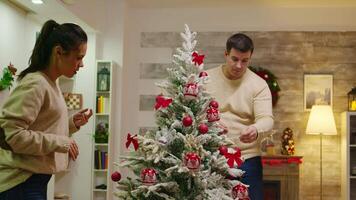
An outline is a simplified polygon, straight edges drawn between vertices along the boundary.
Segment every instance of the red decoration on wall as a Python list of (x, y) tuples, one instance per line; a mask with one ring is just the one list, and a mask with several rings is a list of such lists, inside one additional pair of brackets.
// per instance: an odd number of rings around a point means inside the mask
[(267, 84), (271, 92), (272, 98), (272, 105), (274, 106), (276, 105), (279, 98), (279, 91), (281, 90), (277, 81), (277, 77), (270, 71), (261, 67), (257, 67), (251, 66), (248, 68), (255, 73), (267, 82)]

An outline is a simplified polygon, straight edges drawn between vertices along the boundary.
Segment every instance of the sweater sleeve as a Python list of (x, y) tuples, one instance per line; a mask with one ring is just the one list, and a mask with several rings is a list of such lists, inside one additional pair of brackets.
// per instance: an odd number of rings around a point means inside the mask
[(64, 153), (68, 152), (70, 144), (70, 139), (69, 137), (37, 131), (29, 130), (30, 125), (35, 121), (42, 107), (44, 99), (45, 91), (39, 80), (24, 80), (15, 88), (3, 106), (1, 115), (0, 116), (0, 125), (4, 130), (6, 143), (11, 147), (12, 151), (19, 154), (38, 155), (38, 156), (45, 155), (54, 152), (59, 152)]
[(272, 99), (270, 91), (267, 85), (267, 83), (264, 88), (259, 92), (257, 94), (254, 98), (253, 101), (253, 106), (255, 119), (255, 123), (252, 126), (256, 127), (258, 133), (258, 137), (265, 137), (265, 134), (273, 128), (274, 121), (272, 111)]

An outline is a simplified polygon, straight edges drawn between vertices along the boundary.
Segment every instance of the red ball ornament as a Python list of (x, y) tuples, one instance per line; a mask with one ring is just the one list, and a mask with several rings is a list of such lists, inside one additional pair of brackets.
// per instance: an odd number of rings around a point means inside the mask
[(203, 124), (200, 124), (198, 128), (200, 133), (203, 134), (207, 133), (209, 129), (208, 125), (205, 124), (205, 123), (201, 123)]
[(232, 188), (232, 195), (233, 199), (250, 200), (248, 193), (248, 189), (244, 184), (240, 183), (238, 184)]
[(143, 184), (148, 185), (152, 185), (156, 183), (157, 181), (157, 173), (155, 169), (151, 168), (146, 168), (141, 171), (141, 179), (143, 183)]
[(184, 97), (187, 99), (195, 99), (197, 96), (199, 92), (199, 88), (197, 84), (195, 83), (188, 83), (184, 86), (183, 91)]
[(212, 122), (220, 120), (219, 111), (218, 109), (212, 107), (208, 109), (207, 112), (207, 116), (208, 122)]
[(200, 167), (201, 161), (201, 159), (196, 153), (192, 152), (188, 152), (190, 153), (186, 153), (184, 159), (184, 163), (187, 168), (191, 170), (196, 170)]
[(116, 171), (112, 173), (111, 176), (112, 181), (117, 182), (121, 180), (121, 174), (117, 171)]
[(183, 116), (182, 122), (185, 127), (191, 126), (193, 122), (193, 119), (188, 115), (184, 117)]
[(215, 108), (216, 110), (219, 106), (218, 102), (214, 100), (212, 100), (209, 105), (209, 106)]
[(219, 149), (220, 154), (223, 155), (227, 154), (228, 152), (228, 147), (226, 146), (220, 146)]
[(199, 73), (199, 77), (201, 78), (202, 77), (207, 77), (208, 75), (209, 74), (205, 71), (203, 71)]

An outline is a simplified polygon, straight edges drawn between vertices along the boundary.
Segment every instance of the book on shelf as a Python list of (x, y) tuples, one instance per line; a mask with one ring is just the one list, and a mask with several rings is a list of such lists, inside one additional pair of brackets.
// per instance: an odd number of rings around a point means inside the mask
[(98, 97), (97, 95), (96, 102), (96, 109), (97, 113), (109, 113), (110, 111), (110, 98), (102, 96), (103, 95), (99, 95)]
[(94, 161), (95, 169), (107, 169), (108, 167), (108, 153), (105, 151), (99, 150), (95, 150), (94, 155)]

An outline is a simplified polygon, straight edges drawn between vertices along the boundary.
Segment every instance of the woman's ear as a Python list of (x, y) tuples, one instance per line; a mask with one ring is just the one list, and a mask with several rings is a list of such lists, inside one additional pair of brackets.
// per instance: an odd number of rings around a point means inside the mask
[(64, 54), (64, 51), (62, 47), (58, 45), (54, 47), (54, 52), (55, 56), (60, 56)]

